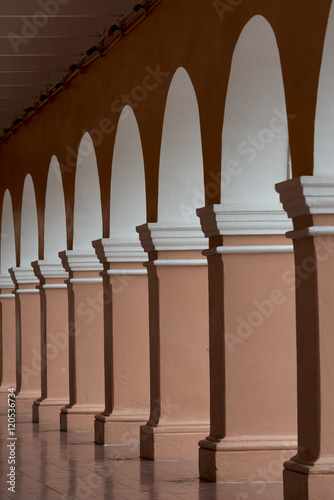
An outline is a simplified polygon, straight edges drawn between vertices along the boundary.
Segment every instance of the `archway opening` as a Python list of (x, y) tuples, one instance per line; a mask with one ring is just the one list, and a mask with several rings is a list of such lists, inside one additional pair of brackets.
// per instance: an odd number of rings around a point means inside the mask
[(57, 158), (53, 156), (50, 163), (47, 185), (45, 204), (45, 219), (44, 242), (44, 258), (48, 261), (58, 261), (58, 253), (66, 248), (66, 220), (64, 196), (63, 186), (60, 167)]
[(1, 265), (1, 275), (8, 275), (8, 269), (16, 266), (15, 241), (15, 235), (13, 213), (13, 209), (11, 197), (9, 190), (7, 189), (4, 195), (2, 211), (1, 228), (1, 257), (0, 261)]
[(76, 176), (75, 181), (75, 188), (73, 234), (73, 249), (76, 250), (90, 249), (92, 241), (102, 237), (102, 222), (101, 199), (100, 187), (96, 156), (93, 142), (89, 134), (85, 133), (80, 143), (78, 152)]
[(275, 36), (269, 23), (261, 16), (255, 16), (245, 26), (236, 45), (233, 57), (225, 107), (222, 146), (221, 202), (225, 205), (233, 206), (237, 209), (243, 206), (254, 206), (258, 208), (281, 209), (278, 196), (275, 190), (275, 184), (290, 178), (290, 163), (288, 129), (283, 81), (279, 54)]
[(29, 173), (26, 177), (24, 185), (22, 202), (21, 217), (21, 228), (20, 251), (20, 267), (30, 267), (32, 261), (38, 260), (38, 224), (35, 193), (32, 177)]

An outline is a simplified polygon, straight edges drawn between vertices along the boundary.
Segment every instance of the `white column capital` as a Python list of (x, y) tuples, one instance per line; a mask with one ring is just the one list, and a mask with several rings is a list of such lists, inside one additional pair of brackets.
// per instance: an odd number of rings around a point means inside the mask
[(12, 279), (15, 285), (26, 284), (38, 285), (39, 281), (36, 277), (33, 271), (33, 267), (16, 267), (9, 270), (12, 277)]
[(48, 279), (64, 279), (64, 280), (68, 278), (68, 272), (66, 272), (60, 262), (51, 262), (43, 260), (39, 260), (31, 263), (35, 274), (37, 278), (41, 280)]
[(207, 238), (226, 235), (276, 235), (283, 234), (292, 228), (292, 222), (288, 218), (284, 210), (274, 210), (270, 207), (263, 206), (259, 209), (252, 206), (247, 206), (235, 207), (220, 205), (211, 205), (196, 210), (197, 214), (200, 218), (202, 229)]
[(88, 249), (86, 250), (67, 250), (59, 253), (59, 256), (62, 262), (63, 267), (67, 272), (76, 271), (103, 271), (103, 266), (98, 260), (96, 255), (93, 250)]
[(131, 239), (119, 239), (112, 238), (108, 239), (101, 239), (93, 241), (92, 244), (95, 249), (96, 254), (99, 260), (103, 264), (109, 262), (143, 262), (147, 259), (147, 255), (140, 244), (139, 240)]
[(179, 250), (184, 250), (188, 251), (193, 250), (205, 250), (208, 246), (208, 240), (204, 236), (202, 231), (200, 225), (188, 225), (180, 223), (147, 223), (137, 227), (136, 229), (139, 234), (140, 240), (143, 247), (146, 252)]
[(0, 274), (0, 289), (3, 289), (14, 288), (13, 280), (10, 274), (9, 273), (7, 274)]
[(276, 190), (280, 195), (280, 199), (283, 206), (289, 217), (294, 218), (307, 215), (334, 214), (334, 176), (301, 176), (275, 185)]

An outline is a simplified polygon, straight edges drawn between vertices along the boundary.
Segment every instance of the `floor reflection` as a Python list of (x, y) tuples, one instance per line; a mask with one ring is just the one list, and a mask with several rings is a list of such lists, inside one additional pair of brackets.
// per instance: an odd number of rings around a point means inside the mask
[(264, 485), (240, 484), (214, 484), (198, 480), (198, 466), (196, 462), (155, 462), (139, 459), (139, 446), (104, 446), (93, 444), (94, 433), (60, 433), (58, 424), (33, 424), (30, 418), (25, 416), (17, 417), (16, 436), (16, 493), (9, 493), (7, 489), (7, 474), (9, 473), (7, 439), (7, 414), (5, 410), (0, 410), (0, 435), (2, 444), (0, 450), (0, 469), (1, 475), (0, 496), (1, 500), (13, 499), (18, 500), (90, 500), (175, 500), (179, 499), (200, 500), (283, 500), (282, 483), (272, 483)]

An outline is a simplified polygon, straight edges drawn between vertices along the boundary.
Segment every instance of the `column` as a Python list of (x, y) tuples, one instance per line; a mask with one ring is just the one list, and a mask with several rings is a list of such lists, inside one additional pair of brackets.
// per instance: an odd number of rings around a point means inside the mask
[(293, 249), (284, 236), (285, 231), (292, 225), (282, 210), (256, 210), (251, 207), (242, 211), (234, 211), (221, 205), (213, 205), (198, 210), (204, 234), (210, 238), (210, 249), (202, 253), (207, 256), (209, 271), (210, 349), (210, 435), (199, 443), (199, 469), (201, 479), (225, 482), (272, 481), (280, 480), (282, 472), (281, 464), (296, 447), (297, 418), (296, 411), (296, 383)]
[(150, 257), (146, 265), (148, 270), (149, 292), (150, 375), (150, 417), (146, 425), (141, 427), (140, 444), (140, 455), (145, 458), (160, 460), (196, 460), (198, 451), (198, 441), (208, 432), (209, 418), (208, 297), (207, 264), (200, 252), (208, 245), (198, 226), (174, 226), (170, 224), (149, 223), (137, 228), (143, 247)]
[(61, 409), (60, 421), (61, 431), (94, 431), (94, 415), (102, 412), (104, 408), (104, 370), (103, 366), (104, 354), (103, 305), (103, 290), (102, 279), (99, 274), (103, 267), (98, 261), (94, 253), (76, 250), (77, 251), (66, 251), (59, 254), (65, 270), (69, 273), (68, 286), (69, 341), (69, 377), (70, 403)]
[(9, 275), (0, 275), (0, 286), (1, 330), (0, 337), (1, 341), (0, 380), (0, 408), (8, 408), (8, 388), (16, 388), (16, 339), (15, 316), (15, 299), (13, 282)]
[(293, 219), (294, 230), (287, 234), (293, 241), (295, 254), (296, 276), (297, 355), (298, 413), (298, 453), (284, 464), (284, 500), (304, 499), (311, 500), (334, 500), (334, 340), (333, 329), (334, 305), (334, 177), (320, 176), (304, 176), (276, 185), (283, 205), (289, 216)]
[(100, 444), (117, 445), (139, 444), (139, 436), (140, 426), (147, 422), (149, 414), (149, 335), (148, 306), (148, 290), (147, 271), (143, 266), (146, 255), (138, 242), (116, 242), (110, 239), (104, 239), (93, 242), (96, 253), (104, 267), (103, 275), (104, 285), (104, 333), (105, 355), (104, 361), (105, 377), (105, 411), (95, 417), (95, 441)]
[(27, 268), (19, 267), (10, 269), (10, 273), (15, 286), (16, 341), (16, 368), (17, 372), (16, 395), (16, 414), (32, 414), (32, 409), (33, 401), (41, 396), (41, 342), (40, 319), (40, 301), (39, 292), (36, 288), (38, 281), (33, 272), (31, 267)]
[(42, 362), (41, 397), (34, 401), (33, 408), (33, 422), (59, 422), (61, 408), (69, 403), (68, 323), (68, 308), (67, 285), (63, 282), (69, 275), (60, 264), (43, 261), (37, 261), (32, 263), (35, 274), (39, 280), (41, 319), (41, 356)]

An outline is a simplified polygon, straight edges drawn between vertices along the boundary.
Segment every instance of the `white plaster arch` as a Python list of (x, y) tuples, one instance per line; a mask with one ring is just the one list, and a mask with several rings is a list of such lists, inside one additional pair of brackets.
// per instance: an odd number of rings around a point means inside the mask
[(10, 193), (7, 188), (4, 195), (2, 211), (1, 228), (1, 274), (4, 275), (8, 274), (8, 269), (16, 266), (15, 240), (15, 236), (12, 201)]
[(279, 53), (274, 33), (269, 23), (261, 16), (257, 15), (248, 22), (241, 33), (234, 51), (226, 100), (223, 129), (222, 152), (221, 202), (225, 205), (248, 205), (262, 207), (280, 208), (279, 198), (274, 187), (276, 183), (286, 180), (289, 176), (289, 141), (284, 88)]
[(198, 218), (196, 214), (196, 209), (204, 205), (204, 182), (202, 149), (199, 112), (196, 95), (190, 78), (185, 68), (181, 67), (174, 74), (169, 90), (166, 104), (163, 128), (161, 149), (159, 179), (158, 222), (198, 223)]
[(30, 174), (27, 174), (24, 185), (22, 202), (21, 221), (20, 255), (20, 267), (30, 267), (32, 261), (36, 261), (38, 258), (38, 224), (36, 202), (35, 191), (32, 178)]
[(58, 253), (66, 248), (66, 219), (64, 195), (62, 179), (59, 163), (55, 155), (51, 159), (47, 182), (45, 205), (45, 217), (44, 240), (44, 259), (50, 261), (58, 261)]
[(334, 81), (334, 60), (333, 56), (334, 46), (334, 5), (332, 4), (329, 17), (325, 41), (319, 82), (315, 126), (314, 153), (314, 175), (334, 175)]
[(138, 125), (133, 111), (130, 106), (125, 106), (121, 114), (119, 121), (116, 135), (112, 166), (111, 191), (110, 220), (110, 234), (111, 238), (124, 238), (138, 240), (138, 235), (136, 231), (136, 226), (144, 223), (146, 218), (145, 175), (143, 154), (140, 135)]
[(92, 241), (98, 239), (102, 238), (102, 221), (101, 198), (100, 187), (96, 156), (93, 142), (89, 134), (85, 133), (80, 143), (77, 162), (75, 182), (74, 215), (74, 220), (73, 229), (74, 233), (73, 240), (73, 250), (79, 250), (90, 249)]

